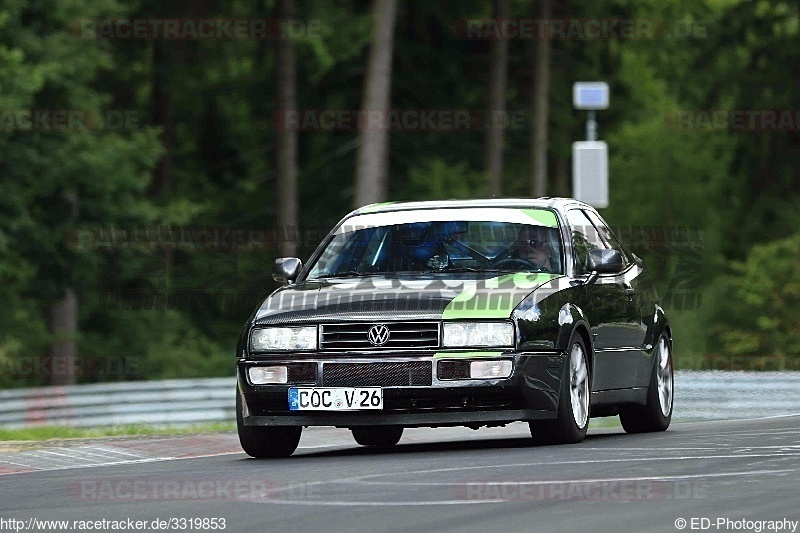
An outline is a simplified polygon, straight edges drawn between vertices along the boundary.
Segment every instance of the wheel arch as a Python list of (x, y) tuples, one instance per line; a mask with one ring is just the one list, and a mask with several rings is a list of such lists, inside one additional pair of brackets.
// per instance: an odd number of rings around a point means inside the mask
[(673, 339), (671, 326), (664, 310), (659, 305), (655, 305), (654, 310), (653, 321), (647, 332), (645, 344), (650, 347), (650, 354), (654, 350), (659, 338), (662, 333), (666, 333), (671, 348)]
[(584, 342), (584, 345), (587, 351), (587, 362), (590, 373), (593, 371), (594, 363), (594, 349), (590, 333), (590, 326), (583, 311), (577, 306), (569, 302), (560, 308), (558, 320), (560, 327), (560, 331), (557, 346), (558, 350), (569, 351), (569, 343), (574, 334), (579, 334)]
[(580, 335), (584, 342), (587, 352), (586, 357), (589, 368), (590, 376), (593, 371), (594, 361), (593, 355), (594, 351), (589, 334), (588, 326), (582, 322), (573, 327), (573, 335), (576, 334)]

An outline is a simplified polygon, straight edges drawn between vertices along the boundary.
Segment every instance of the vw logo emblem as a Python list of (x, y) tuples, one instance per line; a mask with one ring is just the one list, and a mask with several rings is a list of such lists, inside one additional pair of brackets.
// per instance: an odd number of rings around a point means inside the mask
[(373, 325), (368, 331), (367, 336), (370, 343), (375, 346), (381, 346), (387, 343), (390, 337), (390, 330), (386, 325), (382, 324)]

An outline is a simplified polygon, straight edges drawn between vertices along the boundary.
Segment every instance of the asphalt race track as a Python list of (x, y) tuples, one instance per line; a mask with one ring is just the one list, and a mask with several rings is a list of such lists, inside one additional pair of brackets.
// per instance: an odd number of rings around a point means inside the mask
[[(236, 450), (235, 434), (217, 436), (223, 446), (204, 453), (201, 446), (182, 454), (186, 458), (146, 457), (108, 441), (104, 449), (129, 454), (131, 460), (109, 457), (110, 465), (86, 467), (81, 464), (100, 464), (101, 460), (68, 463), (68, 447), (52, 453), (54, 470), (41, 462), (48, 452), (6, 451), (0, 458), (18, 465), (17, 473), (7, 466), (0, 478), (0, 530), (14, 529), (8, 520), (19, 520), (16, 530), (40, 530), (32, 520), (109, 521), (87, 525), (109, 529), (128, 519), (147, 521), (147, 530), (154, 530), (152, 520), (163, 520), (175, 530), (213, 530), (210, 522), (196, 519), (225, 518), (225, 531), (639, 531), (692, 531), (793, 531), (789, 521), (800, 521), (800, 416), (675, 424), (664, 434), (625, 435), (621, 429), (592, 429), (583, 444), (561, 446), (531, 446), (525, 424), (477, 431), (455, 428), (407, 430), (399, 445), (386, 452), (357, 447), (347, 430), (329, 428), (306, 431), (294, 457), (282, 460), (255, 460)], [(188, 441), (176, 438), (169, 444), (177, 457)], [(72, 454), (89, 457), (88, 447)], [(143, 449), (156, 441), (142, 438)]]

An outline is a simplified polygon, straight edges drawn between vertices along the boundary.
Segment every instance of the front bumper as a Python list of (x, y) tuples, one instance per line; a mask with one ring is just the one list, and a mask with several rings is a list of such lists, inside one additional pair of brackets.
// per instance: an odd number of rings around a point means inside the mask
[[(382, 353), (378, 356), (348, 353), (323, 353), (292, 355), (278, 354), (256, 358), (240, 358), (237, 362), (237, 394), (241, 395), (240, 423), (246, 426), (330, 426), (347, 427), (371, 425), (396, 425), (405, 427), (478, 426), (501, 424), (517, 421), (555, 418), (565, 358), (564, 354), (556, 352), (493, 352), (490, 356), (514, 361), (510, 377), (499, 379), (442, 379), (442, 362), (484, 360), (489, 353), (452, 351), (432, 353)], [(338, 386), (379, 386), (383, 387), (384, 407), (381, 411), (289, 411), (288, 392), (289, 387)], [(252, 366), (272, 366), (285, 364), (301, 371), (290, 371), (290, 384), (253, 385), (249, 383), (247, 369)], [(409, 370), (408, 384), (399, 384), (396, 372), (391, 376), (381, 375), (394, 362)], [(341, 369), (350, 365), (359, 370), (346, 377), (347, 382), (330, 383), (333, 377), (336, 364), (336, 379), (341, 379)], [(446, 377), (454, 377), (451, 371)], [(330, 370), (326, 375), (326, 364)]]

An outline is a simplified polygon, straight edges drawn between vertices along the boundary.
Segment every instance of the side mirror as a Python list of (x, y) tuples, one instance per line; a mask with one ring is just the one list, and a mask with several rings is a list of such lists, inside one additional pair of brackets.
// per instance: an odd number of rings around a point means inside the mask
[(276, 259), (273, 265), (272, 275), (274, 280), (280, 282), (293, 282), (299, 274), (302, 268), (302, 262), (300, 259), (293, 257), (281, 258)]
[(622, 257), (619, 251), (611, 249), (593, 249), (588, 252), (587, 265), (587, 269), (592, 273), (587, 281), (587, 284), (593, 283), (599, 274), (612, 273), (618, 273), (623, 269)]

